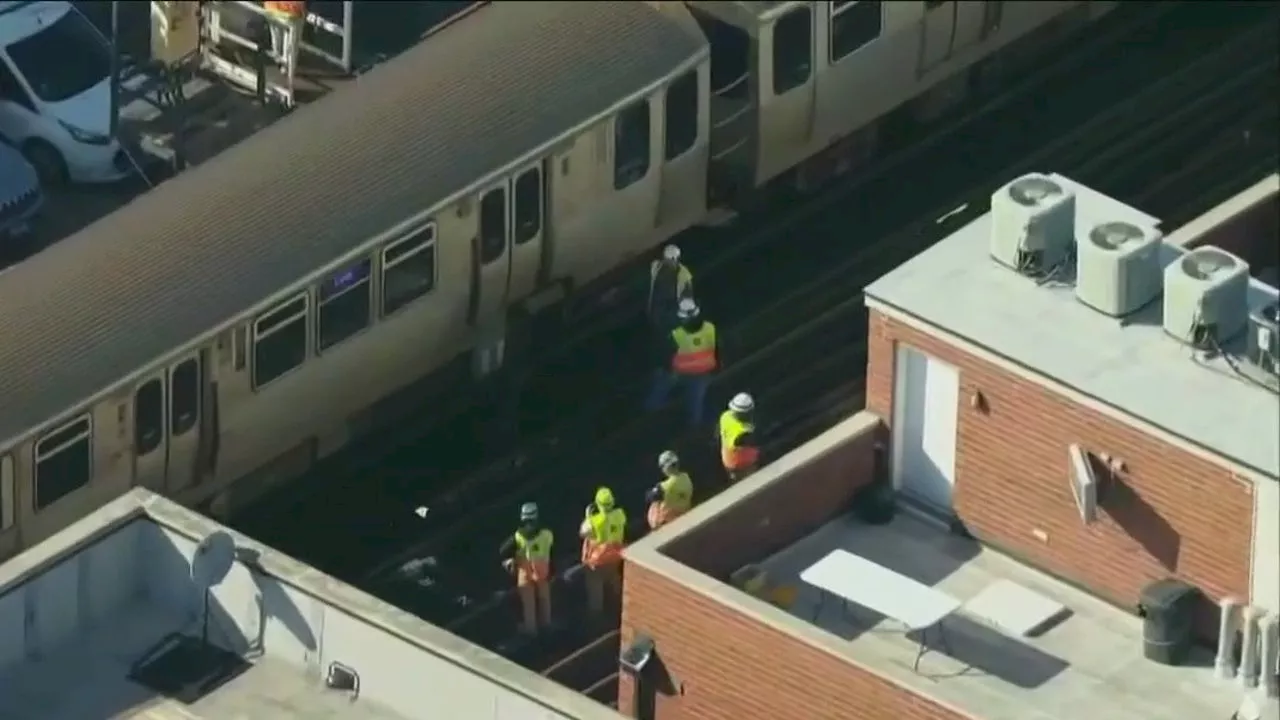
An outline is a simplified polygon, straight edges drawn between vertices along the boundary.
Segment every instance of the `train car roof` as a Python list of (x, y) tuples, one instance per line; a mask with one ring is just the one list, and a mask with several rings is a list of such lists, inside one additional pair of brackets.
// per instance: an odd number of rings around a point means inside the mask
[(213, 332), (275, 300), (278, 295), (404, 221), (429, 210), (523, 156), (561, 140), (565, 134), (660, 83), (706, 53), (705, 44), (653, 8), (636, 0), (611, 2), (502, 2), (486, 5), (402, 55), (195, 169), (171, 180), (0, 277), (0, 447), (64, 415)]

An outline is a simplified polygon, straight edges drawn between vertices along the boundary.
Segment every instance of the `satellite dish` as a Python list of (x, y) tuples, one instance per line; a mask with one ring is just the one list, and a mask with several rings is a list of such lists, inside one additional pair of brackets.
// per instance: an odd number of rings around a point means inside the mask
[(220, 584), (226, 577), (235, 561), (236, 548), (234, 539), (225, 531), (218, 531), (208, 536), (198, 544), (191, 562), (191, 576), (194, 583), (202, 590), (208, 590)]

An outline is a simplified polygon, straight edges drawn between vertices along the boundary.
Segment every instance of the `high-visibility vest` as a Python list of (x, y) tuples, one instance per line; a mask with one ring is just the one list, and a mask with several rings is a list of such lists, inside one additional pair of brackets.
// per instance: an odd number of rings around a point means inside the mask
[[(690, 297), (693, 278), (691, 273), (684, 264), (680, 262), (676, 269), (675, 302), (682, 298)], [(651, 277), (649, 289), (648, 307), (652, 307), (657, 281), (663, 266), (663, 262), (655, 259), (651, 264)]]
[(306, 3), (298, 1), (272, 1), (263, 3), (264, 10), (270, 14), (292, 18), (305, 18), (306, 14)]
[(520, 530), (513, 533), (516, 550), (517, 585), (546, 582), (550, 577), (550, 559), (554, 538), (551, 531), (543, 528), (531, 537), (526, 537)]
[(671, 333), (677, 349), (672, 359), (672, 371), (683, 375), (700, 375), (709, 373), (717, 369), (716, 348), (716, 329), (712, 323), (704, 321), (700, 329), (692, 333), (679, 326)]
[(656, 528), (680, 516), (689, 510), (692, 504), (693, 484), (688, 474), (684, 472), (668, 476), (659, 484), (659, 488), (662, 492), (662, 498), (656, 502), (652, 503), (648, 513), (649, 527)]
[(754, 431), (754, 424), (740, 420), (732, 411), (726, 411), (721, 415), (719, 424), (721, 447), (722, 465), (729, 470), (744, 470), (754, 467), (759, 459), (759, 450), (753, 446), (739, 447), (735, 444), (743, 434)]
[(614, 508), (604, 513), (593, 505), (587, 508), (586, 519), (590, 531), (584, 539), (582, 549), (582, 562), (590, 568), (597, 568), (607, 564), (621, 561), (625, 538), (626, 514), (621, 508)]

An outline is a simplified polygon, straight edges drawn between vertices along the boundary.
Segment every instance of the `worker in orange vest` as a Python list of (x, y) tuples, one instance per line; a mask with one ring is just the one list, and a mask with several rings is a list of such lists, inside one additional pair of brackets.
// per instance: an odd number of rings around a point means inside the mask
[(663, 350), (668, 359), (666, 367), (656, 369), (646, 407), (650, 412), (662, 407), (674, 386), (682, 386), (685, 393), (688, 418), (691, 425), (697, 427), (702, 424), (706, 396), (713, 373), (719, 367), (716, 326), (702, 318), (700, 309), (692, 298), (680, 300), (677, 314), (680, 324), (665, 339)]
[(268, 16), (273, 56), (281, 68), (291, 75), (296, 70), (300, 44), (307, 13), (305, 1), (269, 1), (263, 3), (263, 8)]
[(756, 428), (753, 415), (755, 408), (753, 397), (746, 393), (738, 393), (731, 401), (719, 421), (719, 435), (722, 464), (731, 483), (742, 480), (756, 470), (759, 463), (759, 452), (755, 436)]
[(584, 519), (580, 527), (580, 535), (583, 540), (581, 558), (585, 569), (588, 606), (591, 613), (598, 617), (603, 615), (605, 594), (609, 593), (612, 599), (620, 600), (622, 591), (621, 568), (627, 521), (625, 511), (617, 507), (612, 491), (606, 487), (599, 487), (596, 492), (593, 502), (587, 506)]
[(687, 512), (691, 507), (693, 499), (693, 484), (688, 474), (682, 470), (679, 459), (675, 452), (668, 450), (661, 453), (658, 460), (658, 466), (664, 476), (663, 480), (650, 489), (646, 497), (648, 505), (647, 520), (651, 529), (656, 529)]
[(504, 558), (503, 565), (506, 570), (515, 575), (518, 593), (522, 608), (521, 632), (527, 635), (537, 635), (540, 630), (551, 627), (552, 610), (551, 597), (551, 553), (554, 540), (552, 532), (541, 524), (537, 506), (533, 503), (525, 503), (520, 510), (520, 523), (516, 531), (503, 543), (500, 553)]

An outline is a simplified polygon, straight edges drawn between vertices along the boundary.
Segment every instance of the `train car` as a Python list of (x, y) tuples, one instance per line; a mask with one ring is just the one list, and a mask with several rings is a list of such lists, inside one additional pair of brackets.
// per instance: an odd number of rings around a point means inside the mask
[[(537, 296), (583, 287), (708, 216), (710, 191), (726, 176), (746, 189), (762, 187), (942, 80), (919, 75), (921, 44), (904, 38), (934, 36), (923, 3), (875, 3), (882, 34), (833, 61), (844, 3), (652, 3), (624, 0), (591, 4), (501, 2), (482, 6), (407, 52), (0, 276), (0, 398), (0, 559), (36, 542), (132, 486), (142, 485), (218, 516), (304, 470), (367, 430), (370, 415), (415, 383), (474, 353), (482, 372), (499, 364), (508, 308)], [(999, 25), (987, 35), (1003, 44), (1089, 2), (940, 3), (936, 5), (1005, 5)], [(940, 59), (941, 67), (966, 68), (998, 45), (990, 38), (963, 57)], [(809, 31), (790, 30), (799, 11)]]

